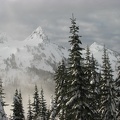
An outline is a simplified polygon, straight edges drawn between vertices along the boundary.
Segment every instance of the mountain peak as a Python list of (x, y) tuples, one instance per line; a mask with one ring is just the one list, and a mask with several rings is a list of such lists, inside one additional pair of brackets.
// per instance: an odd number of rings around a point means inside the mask
[(91, 45), (99, 45), (97, 44), (99, 43), (95, 42)]
[(46, 40), (47, 38), (47, 37), (44, 32), (41, 26), (40, 25), (37, 29), (32, 32), (31, 36), (37, 38), (37, 39), (41, 39)]
[(44, 33), (40, 25), (34, 32), (33, 30), (33, 35), (35, 33), (41, 35), (45, 34)]
[(94, 42), (91, 46), (90, 44), (90, 48), (94, 50), (103, 50), (103, 48), (104, 46), (100, 44), (99, 44), (96, 42)]
[(32, 32), (32, 34), (24, 41), (30, 41), (32, 46), (33, 42), (35, 45), (35, 43), (39, 44), (37, 43), (42, 43), (44, 41), (48, 41), (47, 37), (44, 32), (42, 28), (39, 26), (37, 29)]
[(90, 46), (104, 46), (99, 44), (100, 43), (95, 42)]

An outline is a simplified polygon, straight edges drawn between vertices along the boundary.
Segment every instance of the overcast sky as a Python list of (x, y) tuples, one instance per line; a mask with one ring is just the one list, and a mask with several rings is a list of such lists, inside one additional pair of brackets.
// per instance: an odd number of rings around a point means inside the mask
[(68, 44), (69, 36), (70, 18), (72, 16), (72, 12), (74, 15), (77, 20), (77, 24), (80, 28), (79, 33), (82, 37), (81, 40), (84, 46), (92, 44), (93, 42), (97, 42), (100, 44), (106, 44), (107, 47), (117, 51), (120, 52), (120, 0), (0, 0), (0, 32), (5, 32), (14, 39), (17, 40), (23, 40), (29, 36), (37, 27), (41, 26), (48, 37), (52, 42), (64, 45), (64, 46)]

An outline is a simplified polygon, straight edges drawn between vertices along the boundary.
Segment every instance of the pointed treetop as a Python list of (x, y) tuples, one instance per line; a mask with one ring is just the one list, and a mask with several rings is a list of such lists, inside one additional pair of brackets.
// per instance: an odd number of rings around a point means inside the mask
[(18, 94), (18, 90), (16, 88), (15, 92), (15, 96), (19, 95)]
[(74, 19), (74, 14), (72, 14), (72, 18), (70, 18), (73, 25), (74, 24), (75, 26), (76, 22), (75, 23), (76, 19), (75, 17)]
[(69, 19), (76, 21), (76, 18), (74, 18), (74, 14), (72, 12), (72, 18)]

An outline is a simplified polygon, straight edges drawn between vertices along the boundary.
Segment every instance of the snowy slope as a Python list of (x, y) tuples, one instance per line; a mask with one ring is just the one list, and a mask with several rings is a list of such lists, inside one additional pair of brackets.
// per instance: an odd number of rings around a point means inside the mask
[[(10, 81), (14, 82), (15, 81), (19, 81), (20, 78), (22, 83), (22, 79), (24, 82), (26, 78), (33, 81), (37, 79), (40, 79), (40, 74), (38, 73), (44, 73), (43, 71), (50, 73), (53, 73), (56, 68), (56, 66), (62, 59), (66, 59), (68, 57), (68, 53), (67, 49), (66, 49), (61, 46), (59, 46), (50, 42), (47, 37), (44, 33), (41, 27), (39, 27), (34, 31), (33, 31), (31, 35), (23, 41), (16, 41), (3, 39), (6, 42), (1, 42), (0, 45), (0, 75), (5, 82), (9, 82)], [(4, 36), (3, 38), (8, 38)], [(0, 38), (2, 39), (2, 37)]]
[[(99, 67), (99, 69), (102, 64), (102, 59), (104, 46), (99, 44), (95, 42), (90, 46), (90, 50), (92, 54), (93, 54), (97, 61), (98, 61)], [(107, 48), (105, 49), (107, 49), (107, 53), (109, 56), (110, 61), (111, 65), (112, 68), (114, 72), (113, 73), (113, 74), (116, 78), (116, 75), (117, 71), (116, 73), (117, 63), (118, 59), (120, 59), (120, 54)]]

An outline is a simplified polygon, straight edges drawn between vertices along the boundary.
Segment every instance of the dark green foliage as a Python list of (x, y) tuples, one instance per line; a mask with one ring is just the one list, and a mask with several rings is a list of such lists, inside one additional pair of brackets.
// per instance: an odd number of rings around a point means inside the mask
[(56, 101), (53, 97), (52, 95), (51, 97), (50, 110), (50, 115), (49, 119), (52, 120), (57, 120), (55, 119), (56, 117), (56, 113), (57, 105)]
[(117, 69), (117, 73), (116, 84), (117, 98), (118, 97), (117, 103), (118, 113), (117, 117), (120, 119), (120, 60), (118, 60), (118, 64), (116, 65), (118, 65)]
[(84, 67), (85, 65), (84, 75), (85, 73), (86, 80), (87, 78), (90, 83), (91, 81), (90, 80), (92, 72), (90, 71), (92, 70), (91, 67), (92, 69), (91, 62), (94, 62), (91, 60), (89, 47), (87, 45), (86, 53), (85, 62)]
[(6, 120), (6, 116), (3, 105), (2, 104), (2, 99), (0, 95), (0, 120)]
[(98, 64), (93, 55), (92, 55), (90, 64), (91, 66), (91, 75), (90, 82), (93, 82), (90, 84), (94, 85), (91, 87), (93, 87), (93, 91), (95, 91), (96, 87), (99, 87), (97, 86), (99, 83), (98, 75), (99, 77), (99, 75), (97, 71), (98, 69)]
[(70, 33), (72, 34), (70, 37), (71, 40), (69, 41), (71, 46), (69, 58), (69, 64), (70, 66), (68, 70), (69, 77), (69, 81), (67, 89), (68, 95), (67, 103), (66, 103), (69, 116), (67, 119), (76, 120), (93, 120), (94, 118), (94, 114), (89, 105), (90, 101), (89, 96), (90, 98), (89, 94), (90, 94), (88, 89), (90, 84), (89, 85), (89, 81), (86, 79), (85, 78), (84, 69), (82, 65), (83, 61), (82, 54), (83, 47), (82, 49), (80, 46), (82, 43), (80, 39), (79, 38), (80, 36), (78, 35), (79, 29), (78, 25), (77, 27), (76, 24), (76, 19), (73, 17), (71, 20), (72, 27), (71, 25), (70, 29)]
[(12, 108), (13, 106), (12, 112), (13, 110), (13, 117), (12, 115), (13, 119), (17, 120), (21, 119), (18, 117), (20, 116), (18, 108), (19, 108), (19, 103), (18, 94), (18, 90), (16, 88), (15, 94), (13, 99), (13, 103)]
[(40, 111), (39, 116), (41, 120), (47, 120), (47, 114), (46, 101), (44, 98), (44, 94), (43, 89), (41, 89), (40, 96)]
[(13, 116), (13, 120), (24, 120), (24, 112), (22, 104), (22, 102), (21, 91), (19, 94), (17, 88), (15, 92), (12, 108), (13, 106), (12, 112), (13, 110), (13, 114), (12, 118)]
[(93, 54), (91, 57), (91, 54), (88, 46), (87, 45), (86, 53), (85, 62), (84, 66), (85, 66), (84, 70), (85, 78), (89, 83), (87, 83), (91, 85), (88, 86), (89, 92), (90, 104), (89, 104), (91, 109), (92, 109), (93, 112), (94, 110), (94, 118), (97, 120), (99, 118), (98, 114), (98, 110), (99, 100), (98, 102), (99, 98), (99, 82), (97, 70), (98, 69), (97, 66), (98, 66), (96, 61), (94, 57), (93, 58)]
[(56, 115), (59, 116), (59, 119), (62, 120), (60, 119), (64, 120), (65, 119), (66, 109), (66, 99), (67, 95), (66, 97), (67, 93), (67, 79), (66, 81), (67, 75), (67, 71), (65, 65), (64, 60), (62, 60), (62, 63), (60, 63), (57, 70), (55, 74), (55, 79), (54, 79), (56, 84), (55, 91), (56, 99), (55, 97), (57, 106)]
[(27, 116), (27, 120), (33, 120), (33, 119), (32, 106), (30, 98), (29, 97), (28, 106), (28, 111)]
[(19, 91), (19, 95), (18, 95), (20, 106), (19, 104), (19, 108), (20, 116), (21, 120), (24, 120), (25, 116), (24, 118), (24, 111), (23, 107), (22, 98), (21, 91)]
[(107, 54), (106, 48), (104, 46), (104, 52), (103, 56), (102, 60), (103, 58), (102, 73), (102, 78), (100, 82), (100, 93), (101, 97), (100, 101), (101, 99), (100, 104), (101, 102), (100, 107), (100, 109), (99, 109), (101, 117), (102, 120), (117, 120), (116, 115), (117, 109), (116, 111), (117, 106), (116, 108), (116, 103), (115, 99), (117, 98), (116, 95), (116, 91), (115, 91), (113, 78), (112, 71), (108, 55)]
[(2, 99), (2, 104), (1, 102), (2, 106), (7, 106), (9, 105), (5, 103), (7, 102), (4, 101), (5, 95), (6, 94), (2, 91), (4, 90), (3, 87), (2, 83), (3, 84), (1, 77), (0, 80), (0, 95)]
[(38, 90), (37, 85), (35, 85), (35, 89), (33, 99), (34, 100), (32, 105), (33, 109), (32, 113), (33, 111), (33, 119), (36, 120), (38, 118), (40, 111), (40, 102)]
[(50, 111), (51, 110), (47, 109), (46, 114), (46, 120), (49, 120), (50, 118)]
[(98, 91), (99, 85), (99, 75), (97, 71), (98, 70), (97, 66), (98, 68), (98, 65), (94, 57), (93, 56), (92, 54), (91, 61), (91, 74), (90, 81), (92, 92), (98, 94), (99, 90)]

